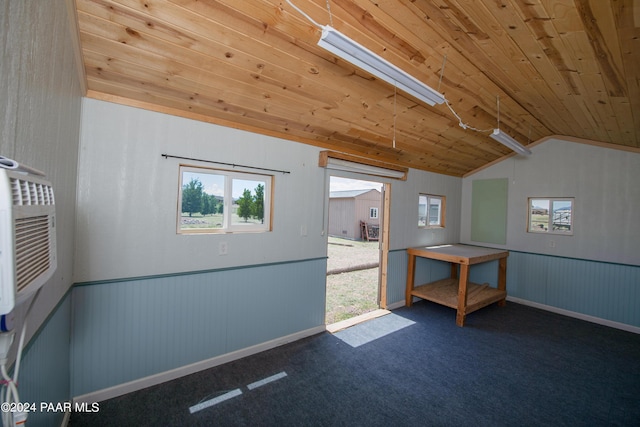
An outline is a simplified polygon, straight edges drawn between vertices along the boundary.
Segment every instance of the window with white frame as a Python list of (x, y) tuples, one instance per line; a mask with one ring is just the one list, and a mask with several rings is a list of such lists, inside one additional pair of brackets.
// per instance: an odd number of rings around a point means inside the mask
[(418, 212), (419, 216), (418, 226), (424, 228), (445, 228), (445, 196), (432, 195), (428, 194), (419, 194)]
[(370, 219), (377, 219), (378, 217), (378, 207), (370, 207), (370, 211), (369, 216)]
[(273, 177), (266, 175), (181, 165), (180, 169), (177, 232), (181, 234), (198, 233), (248, 232), (271, 231), (271, 192)]
[(527, 231), (533, 233), (543, 233), (573, 235), (574, 202), (574, 198), (528, 198), (528, 224)]

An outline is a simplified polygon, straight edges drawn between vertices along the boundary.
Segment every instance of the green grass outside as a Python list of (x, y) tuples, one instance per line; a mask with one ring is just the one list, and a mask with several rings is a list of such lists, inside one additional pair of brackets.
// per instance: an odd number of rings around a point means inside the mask
[(531, 215), (531, 220), (530, 229), (545, 229), (548, 227), (549, 219), (549, 215)]
[[(326, 310), (325, 323), (331, 324), (357, 316), (378, 309), (378, 268), (370, 268), (344, 273), (327, 275)], [(329, 237), (328, 257), (328, 270), (337, 270), (378, 262), (378, 242), (355, 241), (333, 237)]]
[(331, 275), (327, 276), (326, 324), (332, 324), (344, 320), (378, 309), (377, 299), (378, 293), (378, 268), (373, 268), (351, 272)]

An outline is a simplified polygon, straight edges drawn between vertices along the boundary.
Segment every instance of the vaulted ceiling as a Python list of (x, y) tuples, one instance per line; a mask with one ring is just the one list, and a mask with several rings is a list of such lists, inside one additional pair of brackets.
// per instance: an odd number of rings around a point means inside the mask
[[(629, 147), (640, 148), (640, 0), (289, 0), (75, 0), (80, 43), (88, 96), (271, 135), (404, 166), (456, 176), (462, 176), (508, 154), (512, 151), (488, 137), (496, 126), (525, 145), (555, 134)], [(446, 96), (449, 105), (429, 106), (316, 46), (322, 32), (309, 18), (321, 25), (330, 25)]]

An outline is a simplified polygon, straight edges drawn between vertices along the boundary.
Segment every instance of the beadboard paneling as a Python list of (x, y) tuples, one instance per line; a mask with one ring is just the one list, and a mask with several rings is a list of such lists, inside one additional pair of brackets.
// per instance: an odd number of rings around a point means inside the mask
[[(401, 251), (393, 251), (389, 253), (389, 262), (387, 292), (388, 304), (393, 306), (399, 303), (405, 304), (408, 256), (405, 249)], [(450, 265), (446, 262), (416, 257), (415, 282), (416, 286), (449, 277), (450, 273)]]
[(77, 396), (163, 372), (208, 359), (324, 324), (326, 258), (304, 261), (219, 270), (207, 272), (135, 279), (76, 286), (73, 291), (73, 332), (71, 345), (72, 369), (72, 395)]
[[(640, 282), (640, 267), (628, 265), (575, 259), (511, 251), (508, 259), (507, 274), (507, 291), (509, 296), (536, 303), (589, 316), (633, 326), (640, 326)], [(498, 269), (492, 262), (471, 267), (471, 280), (482, 283), (487, 282), (494, 284)]]
[[(69, 347), (71, 318), (71, 298), (69, 293), (62, 301), (39, 332), (25, 349), (22, 360), (19, 375), (19, 394), (22, 402), (35, 402), (39, 409), (40, 402), (64, 402), (70, 400), (70, 368), (69, 363), (70, 351)], [(64, 414), (59, 412), (34, 411), (28, 415), (28, 426), (47, 426), (60, 425)]]
[[(640, 326), (640, 280), (640, 267), (622, 264), (616, 264), (511, 251), (507, 261), (507, 296), (580, 314), (633, 326)], [(389, 273), (388, 296), (389, 304), (404, 303), (405, 295), (407, 260), (406, 251), (392, 251), (389, 257)], [(415, 282), (417, 285), (448, 277), (450, 271), (447, 263), (417, 258)], [(496, 287), (498, 270), (497, 261), (470, 266), (470, 281), (477, 283), (488, 283), (492, 286)]]
[(405, 250), (389, 251), (388, 258), (387, 283), (387, 301), (390, 306), (400, 303), (404, 304), (405, 299), (405, 295), (407, 272), (407, 263), (408, 257)]

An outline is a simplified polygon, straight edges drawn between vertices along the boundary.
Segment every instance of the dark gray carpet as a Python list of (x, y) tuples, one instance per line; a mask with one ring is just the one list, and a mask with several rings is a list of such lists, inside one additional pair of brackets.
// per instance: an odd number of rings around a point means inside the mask
[[(100, 412), (95, 414), (72, 414), (71, 426), (443, 426), (640, 426), (640, 335), (605, 327), (512, 303), (502, 307), (492, 306), (468, 315), (464, 329), (455, 326), (455, 310), (421, 300), (412, 307), (395, 310), (394, 314), (414, 323), (354, 348), (331, 334), (324, 333), (164, 384), (100, 403)], [(189, 407), (240, 389), (241, 394), (190, 415)], [(251, 389), (246, 386), (275, 375), (276, 379)], [(366, 325), (369, 334), (373, 323)]]

